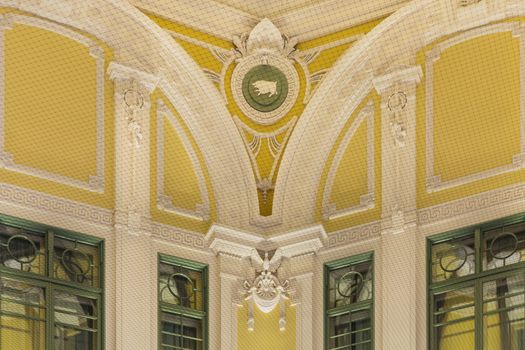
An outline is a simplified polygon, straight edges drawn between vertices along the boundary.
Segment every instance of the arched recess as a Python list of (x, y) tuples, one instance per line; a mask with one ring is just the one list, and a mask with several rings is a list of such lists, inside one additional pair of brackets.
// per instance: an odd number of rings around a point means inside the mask
[(326, 77), (317, 90), (296, 126), (283, 157), (274, 195), (274, 215), (281, 216), (284, 230), (316, 222), (316, 198), (321, 177), (328, 155), (347, 119), (355, 110), (364, 97), (373, 89), (372, 80), (388, 72), (395, 67), (415, 64), (416, 52), (427, 44), (441, 37), (499, 20), (525, 15), (525, 3), (521, 0), (491, 0), (473, 1), (466, 4), (456, 0), (415, 0), (386, 19), (343, 55)]
[(218, 93), (197, 65), (173, 39), (143, 14), (127, 2), (122, 0), (61, 0), (51, 1), (29, 0), (0, 0), (0, 7), (11, 7), (65, 24), (89, 33), (102, 40), (114, 49), (116, 61), (119, 63), (160, 77), (159, 87), (179, 113), (193, 135), (202, 153), (209, 172), (216, 201), (217, 222), (237, 227), (248, 227), (251, 217), (258, 216), (258, 204), (256, 186), (251, 172), (250, 161), (244, 149), (243, 143), (231, 118)]

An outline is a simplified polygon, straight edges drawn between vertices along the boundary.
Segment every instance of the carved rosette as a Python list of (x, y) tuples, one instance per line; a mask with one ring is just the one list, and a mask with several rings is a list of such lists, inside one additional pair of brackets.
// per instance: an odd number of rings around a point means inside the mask
[(234, 38), (236, 62), (231, 81), (231, 87), (234, 100), (245, 115), (258, 124), (269, 125), (279, 121), (292, 107), (298, 98), (300, 86), (298, 73), (294, 66), (294, 56), (296, 40), (288, 38), (280, 33), (269, 19), (263, 19), (250, 33)]

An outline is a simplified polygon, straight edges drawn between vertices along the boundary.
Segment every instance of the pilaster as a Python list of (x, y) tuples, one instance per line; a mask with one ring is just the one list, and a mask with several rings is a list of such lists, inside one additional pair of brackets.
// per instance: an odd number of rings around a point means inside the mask
[[(221, 295), (221, 349), (237, 350), (237, 313), (244, 300), (248, 300), (248, 324), (239, 326), (256, 329), (257, 325), (253, 317), (253, 308), (257, 307), (264, 311), (276, 307), (280, 307), (280, 327), (284, 329), (288, 326), (283, 300), (289, 299), (296, 310), (296, 350), (313, 350), (313, 280), (316, 255), (326, 238), (326, 234), (321, 226), (307, 228), (278, 237), (265, 239), (252, 234), (214, 225), (206, 236), (210, 248), (218, 257), (220, 271)], [(275, 290), (275, 298), (265, 297), (258, 288), (271, 280)], [(263, 251), (272, 253), (265, 261), (259, 253)], [(278, 305), (274, 304), (279, 297)]]
[(420, 66), (403, 66), (373, 80), (374, 86), (381, 97), (382, 172), (382, 201), (381, 245), (382, 257), (381, 261), (382, 281), (382, 321), (382, 349), (388, 350), (393, 349), (416, 350), (416, 217), (416, 134), (416, 87), (423, 75)]
[(156, 284), (156, 260), (150, 237), (149, 203), (149, 175), (150, 171), (149, 144), (150, 95), (157, 85), (158, 78), (116, 63), (111, 63), (107, 72), (115, 84), (115, 94), (116, 146), (115, 153), (116, 157), (115, 232), (117, 252), (116, 257), (116, 274), (115, 278), (117, 310), (116, 321), (116, 348), (120, 350), (131, 349), (152, 349), (157, 347), (157, 337), (151, 335), (157, 333), (156, 314), (156, 294), (151, 286)]

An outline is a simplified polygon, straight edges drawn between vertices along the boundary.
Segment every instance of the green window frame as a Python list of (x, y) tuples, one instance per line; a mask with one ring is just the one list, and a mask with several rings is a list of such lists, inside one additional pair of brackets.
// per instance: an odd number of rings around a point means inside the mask
[(432, 350), (460, 349), (471, 350), (518, 350), (525, 349), (525, 213), (510, 217), (433, 236), (427, 239), (428, 331), (428, 348)]
[(325, 350), (372, 350), (374, 346), (374, 278), (373, 252), (369, 252), (324, 264), (324, 346)]
[(103, 350), (104, 323), (103, 312), (103, 272), (103, 240), (93, 237), (0, 214), (0, 348), (23, 350)]
[(158, 261), (158, 342), (160, 350), (208, 350), (208, 265), (159, 253)]

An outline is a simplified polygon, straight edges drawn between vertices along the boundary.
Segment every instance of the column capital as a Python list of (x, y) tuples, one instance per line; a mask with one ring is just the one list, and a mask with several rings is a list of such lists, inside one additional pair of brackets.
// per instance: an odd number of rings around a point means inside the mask
[(160, 78), (152, 74), (141, 71), (131, 67), (120, 64), (115, 62), (111, 62), (108, 67), (107, 71), (109, 75), (110, 80), (115, 81), (120, 81), (124, 82), (129, 81), (134, 81), (138, 83), (143, 90), (149, 94), (153, 92), (159, 83)]
[(420, 66), (404, 66), (381, 76), (379, 76), (373, 79), (373, 85), (376, 91), (381, 95), (387, 92), (397, 84), (418, 84), (421, 80), (423, 74), (422, 70)]

